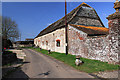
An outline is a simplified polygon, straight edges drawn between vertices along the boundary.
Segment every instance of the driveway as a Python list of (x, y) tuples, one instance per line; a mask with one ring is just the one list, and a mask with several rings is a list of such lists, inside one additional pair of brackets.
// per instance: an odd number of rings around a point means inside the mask
[[(86, 73), (82, 72), (80, 72), (71, 67), (67, 65), (62, 62), (50, 57), (35, 51), (30, 49), (24, 49), (23, 51), (25, 52), (26, 56), (25, 60), (24, 64), (25, 63), (21, 68), (21, 69), (13, 73), (9, 76), (9, 78), (94, 78), (94, 77)], [(21, 74), (21, 77), (20, 76)]]

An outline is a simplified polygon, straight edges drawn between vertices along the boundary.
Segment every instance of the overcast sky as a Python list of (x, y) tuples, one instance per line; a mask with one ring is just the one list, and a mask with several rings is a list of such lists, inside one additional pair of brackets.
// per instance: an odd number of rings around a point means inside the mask
[[(18, 26), (21, 33), (21, 40), (25, 40), (25, 38), (32, 38), (36, 37), (38, 33), (52, 23), (58, 20), (64, 16), (65, 12), (64, 2), (3, 2), (2, 5), (2, 15), (5, 16), (12, 18), (12, 20), (17, 21), (15, 22), (19, 25)], [(108, 20), (105, 18), (109, 15), (115, 12), (114, 7), (113, 9), (114, 3), (115, 2), (87, 2), (87, 4), (94, 8), (97, 12), (105, 26), (106, 27), (108, 28)], [(75, 8), (81, 4), (81, 2), (68, 2), (67, 5), (67, 11), (68, 13)]]

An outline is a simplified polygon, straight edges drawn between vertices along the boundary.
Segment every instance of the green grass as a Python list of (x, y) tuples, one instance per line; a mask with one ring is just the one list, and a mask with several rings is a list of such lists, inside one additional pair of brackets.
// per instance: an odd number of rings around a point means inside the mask
[(14, 53), (11, 51), (3, 51), (3, 55), (12, 54)]
[(19, 47), (23, 49), (26, 48), (24, 49), (28, 48), (31, 49), (29, 48), (34, 48), (32, 47)]
[(35, 50), (44, 54), (48, 55), (61, 61), (77, 69), (78, 70), (83, 71), (88, 73), (92, 73), (102, 71), (107, 71), (118, 70), (120, 66), (119, 65), (109, 64), (107, 62), (103, 62), (96, 60), (94, 60), (83, 58), (80, 59), (84, 62), (82, 65), (78, 66), (75, 65), (75, 58), (76, 60), (75, 55), (69, 55), (71, 54), (66, 55), (65, 53), (52, 52), (52, 54), (48, 54), (48, 51), (47, 50), (43, 50), (42, 48), (41, 52), (39, 48), (34, 48), (36, 49), (32, 48), (29, 48)]

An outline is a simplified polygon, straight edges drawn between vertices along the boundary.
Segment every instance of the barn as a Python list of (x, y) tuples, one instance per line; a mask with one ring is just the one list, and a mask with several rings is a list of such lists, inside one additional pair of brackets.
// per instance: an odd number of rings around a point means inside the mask
[[(39, 46), (40, 48), (57, 52), (69, 54), (75, 55), (79, 55), (85, 58), (93, 59), (111, 63), (118, 62), (118, 54), (117, 49), (118, 51), (118, 45), (110, 45), (113, 44), (113, 43), (116, 44), (118, 43), (118, 35), (119, 31), (118, 27), (114, 28), (114, 23), (111, 28), (106, 28), (102, 22), (100, 18), (94, 8), (83, 2), (82, 4), (81, 4), (69, 13), (67, 15), (67, 26), (66, 28), (65, 21), (65, 16), (57, 21), (50, 25), (39, 33), (34, 39), (34, 42), (35, 46)], [(120, 9), (120, 2), (116, 2), (114, 6), (116, 10), (116, 11), (112, 16), (108, 16), (109, 23), (109, 27), (112, 23), (113, 18), (112, 18), (113, 16), (115, 21), (116, 18), (116, 21), (119, 20), (118, 16), (117, 17), (117, 18), (113, 15), (119, 15), (120, 15), (120, 11), (116, 9)], [(116, 37), (113, 35), (116, 34)], [(117, 22), (118, 24), (116, 25), (119, 25), (119, 23)], [(115, 47), (112, 47), (113, 46)]]

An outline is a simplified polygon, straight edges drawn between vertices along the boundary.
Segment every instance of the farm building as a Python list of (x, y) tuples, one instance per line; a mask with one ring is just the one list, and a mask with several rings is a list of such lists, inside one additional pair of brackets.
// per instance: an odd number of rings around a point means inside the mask
[(39, 46), (40, 48), (57, 52), (75, 55), (79, 55), (85, 58), (93, 59), (111, 63), (117, 63), (119, 62), (118, 57), (119, 50), (118, 49), (118, 41), (119, 29), (120, 15), (119, 8), (120, 10), (120, 2), (115, 2), (114, 7), (116, 10), (117, 11), (113, 14), (107, 17), (107, 18), (109, 21), (109, 28), (105, 28), (100, 18), (94, 8), (85, 3), (80, 4), (80, 5), (69, 13), (67, 15), (67, 26), (66, 28), (65, 21), (65, 17), (62, 18), (54, 23), (50, 25), (39, 33), (34, 39), (34, 42), (35, 46)]

